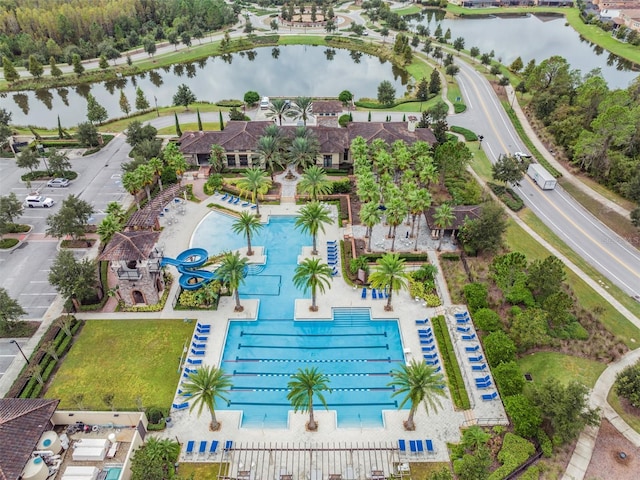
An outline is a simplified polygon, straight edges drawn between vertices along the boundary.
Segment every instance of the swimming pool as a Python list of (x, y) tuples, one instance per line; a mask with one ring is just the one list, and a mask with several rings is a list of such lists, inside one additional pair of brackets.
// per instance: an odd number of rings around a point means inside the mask
[[(288, 411), (293, 410), (287, 398), (289, 377), (301, 368), (315, 366), (329, 377), (332, 393), (324, 394), (330, 410), (336, 410), (338, 427), (382, 427), (382, 410), (397, 410), (397, 399), (391, 398), (393, 391), (387, 384), (391, 381), (390, 373), (404, 358), (399, 328), (397, 320), (372, 320), (368, 308), (334, 308), (332, 319), (318, 321), (294, 320), (294, 299), (310, 297), (293, 286), (292, 278), (302, 246), (311, 245), (311, 238), (294, 229), (295, 217), (272, 217), (251, 243), (256, 246), (265, 246), (267, 265), (251, 267), (245, 283), (240, 290), (241, 298), (256, 298), (261, 301), (257, 321), (230, 321), (220, 367), (231, 376), (233, 384), (227, 405), (217, 404), (217, 410), (243, 410), (242, 427), (274, 428), (287, 426)], [(231, 231), (232, 217), (213, 212), (203, 220), (193, 235), (192, 246), (205, 248), (212, 254), (245, 246), (245, 240)], [(325, 408), (314, 398), (314, 408), (319, 411)]]

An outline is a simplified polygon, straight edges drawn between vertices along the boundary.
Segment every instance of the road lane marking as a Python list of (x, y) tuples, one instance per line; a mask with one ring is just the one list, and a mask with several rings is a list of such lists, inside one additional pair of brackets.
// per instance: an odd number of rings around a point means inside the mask
[[(543, 199), (571, 224), (575, 229), (583, 234), (585, 238), (590, 240), (594, 245), (628, 271), (633, 275), (640, 278), (640, 274), (628, 266), (610, 250), (600, 242), (597, 242), (591, 235), (586, 232), (569, 217), (553, 202), (552, 203), (546, 194), (540, 194), (539, 197)], [(490, 125), (495, 134), (500, 145), (507, 150), (503, 140), (496, 127), (485, 103), (480, 95), (479, 89), (474, 83), (472, 86), (478, 95), (481, 107), (484, 111)], [(581, 247), (574, 242), (570, 242), (575, 245), (589, 257), (606, 271), (610, 273), (612, 277), (618, 280), (633, 292), (636, 291), (629, 287), (626, 283), (621, 280), (608, 269), (595, 259)], [(543, 214), (541, 209), (536, 204), (536, 209), (557, 229), (565, 235), (564, 231), (560, 228), (545, 215)], [(531, 183), (534, 188), (538, 188), (529, 177), (525, 175), (526, 179)], [(519, 192), (525, 196), (521, 189)], [(531, 203), (535, 206), (535, 201)]]

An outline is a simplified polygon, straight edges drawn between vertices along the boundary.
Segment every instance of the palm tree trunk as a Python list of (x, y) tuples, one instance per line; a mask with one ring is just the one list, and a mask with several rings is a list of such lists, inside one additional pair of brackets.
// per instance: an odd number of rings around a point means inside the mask
[(213, 431), (214, 431), (218, 430), (219, 426), (219, 424), (216, 417), (215, 412), (213, 408), (210, 409), (211, 417), (210, 429)]
[(309, 413), (310, 417), (308, 426), (310, 430), (316, 430), (317, 426), (317, 425), (314, 418), (313, 403), (312, 399), (310, 399), (309, 406)]
[(256, 193), (255, 197), (256, 211), (256, 216), (258, 217), (262, 216), (260, 215), (259, 206), (258, 197)]
[(411, 224), (411, 231), (410, 235), (412, 239), (414, 235), (414, 233), (416, 217), (418, 215), (414, 214), (412, 215)]
[(444, 233), (442, 229), (440, 232), (439, 239), (439, 241), (437, 249), (437, 251), (440, 251), (441, 249), (442, 242), (444, 237)]
[(391, 281), (389, 287), (388, 302), (387, 300), (386, 310), (390, 311), (391, 309), (392, 311), (392, 304), (391, 306), (392, 300), (392, 295), (393, 291), (392, 287), (392, 283)]
[(387, 238), (391, 238), (392, 232), (392, 230), (393, 226), (388, 221), (387, 219), (387, 223), (389, 224), (389, 229), (388, 231)]
[(397, 226), (394, 226), (393, 228), (392, 239), (391, 252), (394, 252), (395, 247), (396, 233)]
[(421, 218), (419, 214), (417, 220), (417, 231), (415, 237), (414, 251), (417, 251), (418, 249), (419, 230), (420, 222)]
[(148, 202), (149, 202), (150, 204), (151, 200), (150, 190), (148, 186), (149, 185), (145, 186), (145, 191), (147, 195)]
[(242, 306), (240, 303), (239, 294), (239, 290), (240, 289), (236, 288), (234, 293), (236, 305), (235, 308), (236, 311), (242, 311)]
[(367, 249), (367, 251), (371, 252), (372, 234), (372, 227), (371, 230), (368, 240)]
[(315, 233), (313, 236), (313, 244), (312, 255), (316, 255), (318, 254), (317, 249), (317, 236)]
[(163, 186), (161, 178), (161, 174), (158, 174), (158, 181), (159, 189), (162, 193), (163, 189)]
[(247, 232), (247, 239), (248, 245), (247, 256), (252, 256), (253, 254), (251, 243), (251, 237), (249, 232)]
[(414, 415), (415, 410), (415, 406), (413, 404), (410, 410), (409, 415), (409, 416), (406, 422), (405, 423), (405, 428), (412, 431), (415, 430)]
[(312, 289), (312, 303), (311, 310), (313, 311), (317, 311), (316, 300), (316, 290), (314, 286)]

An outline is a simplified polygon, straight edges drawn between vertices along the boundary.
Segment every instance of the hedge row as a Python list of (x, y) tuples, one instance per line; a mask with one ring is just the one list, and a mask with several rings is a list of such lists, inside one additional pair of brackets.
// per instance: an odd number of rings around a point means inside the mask
[(508, 431), (505, 435), (501, 449), (497, 456), (502, 465), (490, 474), (489, 480), (502, 480), (524, 463), (535, 453), (535, 448), (533, 444), (527, 440)]
[(72, 171), (57, 172), (39, 171), (34, 171), (22, 175), (21, 178), (22, 181), (32, 181), (44, 179), (57, 178), (65, 178), (69, 180), (75, 180), (78, 176), (76, 172)]
[(453, 345), (450, 338), (444, 316), (438, 316), (431, 319), (435, 335), (442, 358), (447, 376), (450, 391), (455, 405), (462, 410), (466, 410), (470, 408), (470, 402)]
[[(430, 257), (425, 253), (418, 253), (398, 252), (394, 252), (398, 254), (399, 258), (412, 262), (428, 262)], [(362, 255), (367, 258), (369, 262), (374, 262), (378, 259), (383, 257), (386, 253), (367, 253)]]
[(520, 197), (510, 188), (490, 182), (488, 182), (488, 186), (490, 187), (494, 194), (500, 198), (507, 207), (516, 212), (520, 210), (524, 207), (524, 203)]
[(476, 133), (470, 130), (463, 127), (457, 126), (451, 126), (450, 129), (452, 132), (457, 133), (463, 135), (463, 136), (467, 142), (476, 141), (478, 140)]
[[(36, 362), (40, 365), (42, 380), (46, 383), (53, 373), (59, 361), (48, 353), (44, 353), (40, 350), (41, 344), (48, 342), (46, 333), (37, 349), (35, 354), (30, 358), (30, 362)], [(60, 328), (52, 341), (57, 355), (61, 360), (69, 349), (71, 345), (73, 337), (68, 335)], [(40, 384), (35, 376), (31, 376), (19, 393), (18, 398), (38, 398), (43, 390), (44, 386)], [(72, 335), (75, 334), (81, 325), (81, 321), (75, 321), (71, 328)]]

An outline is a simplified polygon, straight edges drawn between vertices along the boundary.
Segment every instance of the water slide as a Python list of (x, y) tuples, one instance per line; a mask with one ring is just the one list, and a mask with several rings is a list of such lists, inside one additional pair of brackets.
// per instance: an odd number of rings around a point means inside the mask
[(178, 255), (175, 259), (167, 257), (163, 257), (161, 261), (161, 266), (171, 265), (176, 267), (181, 276), (179, 278), (179, 283), (182, 288), (186, 290), (196, 290), (202, 287), (206, 283), (216, 278), (215, 272), (199, 269), (208, 259), (208, 253), (205, 249), (199, 248), (192, 248), (184, 251)]

